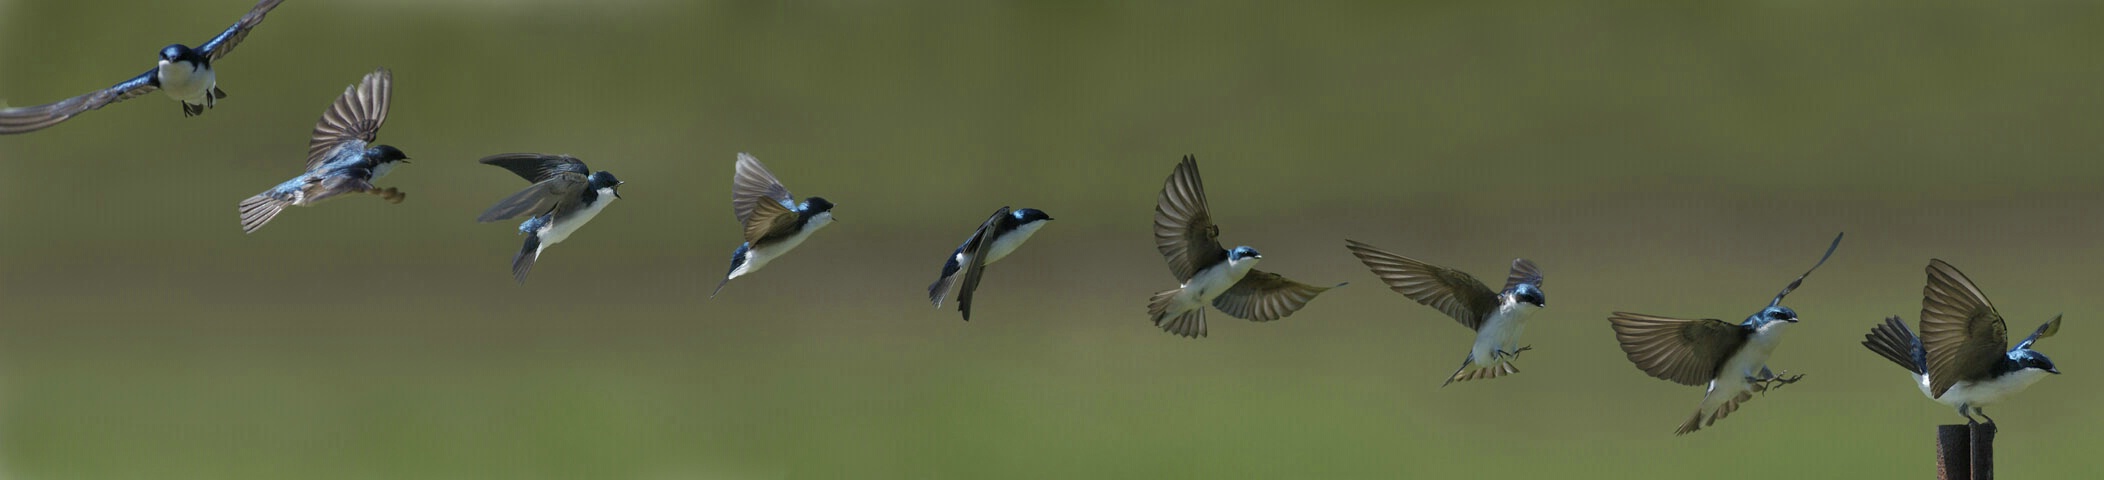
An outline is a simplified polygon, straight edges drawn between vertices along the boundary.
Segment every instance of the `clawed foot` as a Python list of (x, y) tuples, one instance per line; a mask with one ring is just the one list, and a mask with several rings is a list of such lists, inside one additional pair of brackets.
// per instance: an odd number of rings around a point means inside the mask
[(1494, 350), (1493, 356), (1493, 360), (1509, 357), (1513, 360), (1516, 360), (1520, 353), (1531, 350), (1532, 346), (1524, 346), (1516, 350), (1509, 352), (1501, 350)]
[(406, 198), (406, 194), (401, 192), (396, 187), (387, 187), (389, 188), (369, 190), (368, 192), (382, 197), (382, 199), (392, 204), (399, 204)]
[(1770, 390), (1779, 389), (1781, 386), (1796, 383), (1803, 378), (1804, 374), (1790, 375), (1786, 369), (1780, 374), (1772, 375), (1765, 378), (1758, 378), (1748, 377), (1747, 381), (1755, 386), (1755, 390), (1759, 391), (1764, 395)]

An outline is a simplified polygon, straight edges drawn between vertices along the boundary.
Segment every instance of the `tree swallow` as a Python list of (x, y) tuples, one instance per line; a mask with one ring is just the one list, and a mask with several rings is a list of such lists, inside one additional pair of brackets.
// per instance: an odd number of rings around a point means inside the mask
[(160, 50), (158, 63), (155, 68), (111, 87), (42, 106), (0, 109), (0, 134), (26, 133), (56, 125), (84, 112), (159, 90), (181, 103), (185, 117), (200, 115), (227, 94), (217, 86), (213, 64), (232, 50), (283, 0), (261, 0), (235, 24), (195, 49), (179, 44), (170, 45)]
[(1911, 371), (1922, 394), (1955, 409), (1971, 423), (1979, 423), (1971, 415), (1975, 413), (1993, 423), (1982, 408), (2025, 389), (2050, 374), (2061, 373), (2043, 353), (2029, 349), (2037, 340), (2057, 334), (2062, 318), (2057, 315), (2011, 349), (2007, 349), (2007, 328), (2003, 319), (1979, 288), (1951, 265), (1933, 258), (1928, 266), (1921, 321), (1922, 337), (1918, 338), (1894, 315), (1867, 334), (1863, 346)]
[(1705, 397), (1695, 413), (1675, 431), (1677, 435), (1688, 434), (1727, 416), (1757, 393), (1799, 381), (1803, 376), (1775, 375), (1765, 364), (1780, 342), (1782, 331), (1799, 321), (1796, 311), (1780, 304), (1786, 295), (1801, 285), (1802, 281), (1829, 258), (1843, 237), (1838, 234), (1825, 254), (1813, 267), (1788, 285), (1763, 309), (1736, 325), (1715, 319), (1690, 320), (1616, 311), (1609, 320), (1627, 357), (1641, 370), (1654, 377), (1687, 385), (1708, 385)]
[(939, 279), (928, 287), (929, 299), (939, 309), (959, 271), (964, 270), (964, 282), (960, 291), (959, 308), (964, 320), (969, 320), (973, 296), (985, 267), (1004, 258), (1026, 241), (1052, 217), (1040, 210), (1029, 208), (1011, 211), (1009, 207), (1004, 206), (987, 219), (967, 240), (950, 255), (942, 269)]
[(399, 163), (408, 163), (408, 157), (394, 146), (372, 144), (388, 113), (391, 94), (391, 72), (383, 67), (363, 77), (358, 85), (348, 87), (324, 114), (311, 134), (305, 173), (239, 203), (241, 225), (246, 233), (254, 233), (290, 205), (307, 206), (338, 195), (349, 193), (367, 193), (379, 195), (391, 203), (399, 203), (407, 196), (394, 188), (377, 188), (370, 182), (387, 174)]
[(1472, 349), (1462, 364), (1441, 386), (1457, 381), (1495, 378), (1520, 371), (1511, 363), (1522, 352), (1532, 349), (1517, 344), (1526, 319), (1545, 305), (1541, 271), (1533, 262), (1523, 258), (1514, 260), (1503, 290), (1495, 292), (1465, 272), (1427, 263), (1385, 251), (1364, 243), (1347, 240), (1347, 248), (1394, 290), (1422, 304), (1440, 310), (1477, 333)]
[(531, 186), (500, 201), (476, 219), (479, 223), (510, 219), (523, 215), (532, 215), (519, 226), (519, 233), (528, 236), (512, 263), (512, 270), (517, 281), (523, 284), (539, 255), (548, 247), (561, 242), (596, 216), (615, 199), (620, 198), (617, 188), (624, 183), (607, 171), (592, 173), (582, 161), (572, 156), (529, 153), (508, 153), (481, 158), (480, 163), (502, 167), (531, 182)]
[(1186, 155), (1167, 179), (1158, 201), (1154, 222), (1155, 240), (1172, 273), (1181, 282), (1180, 287), (1155, 293), (1150, 301), (1149, 312), (1155, 325), (1170, 333), (1191, 338), (1205, 337), (1207, 331), (1204, 316), (1205, 305), (1209, 304), (1231, 316), (1259, 322), (1276, 320), (1291, 315), (1324, 291), (1344, 285), (1318, 287), (1293, 281), (1276, 274), (1253, 269), (1263, 256), (1253, 247), (1239, 246), (1227, 251), (1217, 240), (1219, 229), (1212, 221), (1195, 157)]
[(803, 243), (811, 234), (835, 221), (831, 211), (834, 205), (822, 197), (811, 196), (799, 205), (791, 194), (756, 158), (747, 153), (740, 153), (736, 164), (733, 193), (734, 212), (743, 229), (744, 242), (735, 250), (727, 276), (711, 294), (713, 299), (731, 280), (756, 271)]

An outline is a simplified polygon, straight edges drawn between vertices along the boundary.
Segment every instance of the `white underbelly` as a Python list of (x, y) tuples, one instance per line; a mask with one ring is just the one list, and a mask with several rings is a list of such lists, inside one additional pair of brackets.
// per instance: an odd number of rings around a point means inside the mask
[(999, 238), (990, 246), (985, 264), (990, 265), (1004, 258), (1014, 251), (1040, 228), (1044, 225), (1043, 221), (1023, 226)]
[(216, 73), (210, 68), (189, 69), (179, 64), (164, 63), (158, 71), (160, 87), (169, 97), (192, 104), (204, 104), (216, 85)]
[(1236, 268), (1229, 263), (1224, 262), (1200, 271), (1189, 281), (1184, 283), (1178, 295), (1179, 303), (1185, 306), (1202, 306), (1210, 303), (1246, 276), (1250, 268)]
[(748, 250), (746, 261), (730, 274), (728, 278), (735, 278), (759, 270), (772, 260), (783, 255), (797, 247), (825, 224), (807, 225), (796, 233), (784, 239), (761, 246), (757, 246)]
[[(1942, 397), (1935, 399), (1940, 403), (1954, 407), (1962, 405), (1969, 405), (1973, 407), (1983, 407), (1997, 403), (2011, 395), (2023, 390), (2050, 373), (2041, 371), (2026, 370), (2009, 374), (1984, 382), (1959, 381), (1946, 391)], [(1926, 397), (1930, 392), (1928, 378), (1924, 376), (1917, 376), (1917, 383)]]
[(1517, 306), (1502, 307), (1488, 319), (1478, 332), (1471, 350), (1471, 360), (1480, 365), (1489, 365), (1503, 362), (1495, 352), (1501, 350), (1509, 353), (1517, 349), (1520, 337), (1525, 325), (1525, 321), (1529, 313)]
[(569, 236), (591, 220), (615, 199), (609, 195), (601, 195), (591, 204), (565, 218), (552, 222), (539, 233), (543, 247), (564, 241)]

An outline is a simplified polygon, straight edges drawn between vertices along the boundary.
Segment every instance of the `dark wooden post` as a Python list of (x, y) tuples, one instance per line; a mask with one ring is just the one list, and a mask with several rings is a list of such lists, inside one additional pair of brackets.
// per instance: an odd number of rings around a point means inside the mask
[(1972, 426), (1970, 438), (1971, 449), (1970, 454), (1971, 480), (1993, 480), (1993, 444), (1998, 428), (1993, 424), (1976, 424)]
[(1966, 425), (1940, 425), (1937, 429), (1937, 464), (1938, 480), (1972, 480), (1972, 469), (1970, 465), (1972, 450), (1970, 441), (1972, 436), (1971, 429)]

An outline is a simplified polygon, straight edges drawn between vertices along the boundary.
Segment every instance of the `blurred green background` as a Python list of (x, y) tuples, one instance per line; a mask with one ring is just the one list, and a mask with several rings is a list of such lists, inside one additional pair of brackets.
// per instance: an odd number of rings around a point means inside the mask
[[(2067, 372), (1990, 411), (2002, 423), (2000, 472), (2011, 478), (2094, 478), (2104, 412), (2076, 402), (2101, 395), (2096, 284), (2104, 147), (2104, 6), (2085, 2), (1381, 2), (1296, 4), (1187, 2), (746, 2), (498, 0), (288, 1), (219, 66), (228, 100), (198, 119), (156, 93), (0, 145), (0, 474), (19, 479), (902, 478), (1924, 478), (1932, 474), (1932, 425), (1959, 419), (1857, 343), (1884, 314), (1917, 315), (1925, 261), (1943, 257), (1966, 271), (2022, 332), (2063, 311), (2068, 328), (2040, 346)], [(144, 71), (162, 44), (202, 42), (248, 9), (247, 0), (0, 0), (0, 95), (19, 107), (60, 100)], [(1789, 302), (1805, 316), (1772, 365), (1810, 375), (1695, 436), (1670, 435), (1703, 392), (1643, 376), (1623, 358), (1604, 319), (1612, 309), (1739, 320), (1811, 263), (1839, 230), (1848, 240)], [(1157, 332), (1143, 313), (1148, 293), (1175, 285), (1148, 238), (1152, 201), (1182, 154), (1199, 157), (1225, 241), (1262, 247), (1267, 269), (1313, 283), (1351, 281), (1287, 320), (1261, 325), (1212, 314), (1212, 338), (1194, 342)], [(1540, 262), (1551, 306), (1532, 320), (1520, 376), (1437, 388), (1472, 338), (1453, 321), (1387, 290), (1341, 247), (1347, 237), (1496, 280), (1515, 255)], [(410, 193), (400, 206), (356, 196), (289, 212), (252, 237), (239, 232), (234, 203), (299, 172), (312, 123), (342, 89), (379, 65), (394, 69), (397, 89), (383, 140), (416, 159), (379, 183)], [(622, 201), (544, 258), (525, 287), (508, 278), (515, 224), (474, 224), (472, 217), (525, 182), (473, 160), (508, 151), (572, 153), (629, 181)], [(790, 256), (706, 299), (739, 237), (727, 201), (735, 152), (753, 151), (798, 194), (832, 198), (841, 220)], [(1000, 205), (1043, 208), (1059, 219), (991, 271), (972, 323), (922, 300), (943, 257)]]

